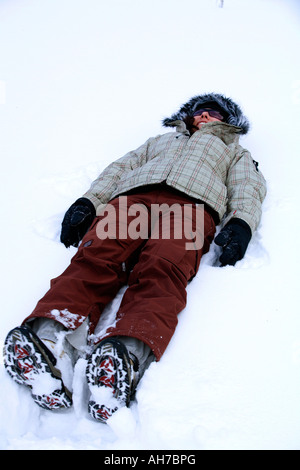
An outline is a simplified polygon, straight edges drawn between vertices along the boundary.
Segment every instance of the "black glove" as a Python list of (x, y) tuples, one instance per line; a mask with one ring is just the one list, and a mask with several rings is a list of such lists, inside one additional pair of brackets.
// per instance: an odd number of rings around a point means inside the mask
[(71, 245), (77, 247), (80, 241), (88, 230), (93, 220), (96, 215), (96, 211), (94, 206), (92, 202), (88, 199), (83, 197), (78, 199), (67, 211), (62, 222), (62, 227), (60, 240), (67, 248)]
[(215, 239), (215, 243), (223, 248), (223, 252), (219, 259), (222, 266), (230, 265), (234, 266), (236, 262), (243, 258), (252, 235), (251, 229), (247, 223), (241, 219), (237, 218), (232, 218), (220, 232)]

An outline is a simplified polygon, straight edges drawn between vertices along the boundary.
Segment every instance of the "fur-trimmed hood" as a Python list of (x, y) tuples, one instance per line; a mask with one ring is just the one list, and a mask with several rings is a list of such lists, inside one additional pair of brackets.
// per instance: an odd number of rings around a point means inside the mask
[(174, 121), (187, 119), (192, 117), (195, 111), (200, 107), (206, 104), (214, 105), (218, 108), (221, 108), (226, 114), (225, 122), (227, 123), (241, 128), (240, 134), (246, 134), (249, 130), (250, 126), (247, 117), (243, 113), (239, 105), (234, 102), (229, 98), (221, 94), (212, 93), (195, 96), (186, 103), (182, 105), (178, 112), (174, 113), (171, 117), (163, 119), (162, 123), (166, 127), (174, 127), (175, 125)]

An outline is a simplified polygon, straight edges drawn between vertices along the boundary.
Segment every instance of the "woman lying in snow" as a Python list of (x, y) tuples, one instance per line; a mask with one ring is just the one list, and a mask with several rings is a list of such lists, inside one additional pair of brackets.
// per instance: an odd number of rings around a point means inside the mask
[[(266, 193), (265, 181), (250, 153), (239, 144), (239, 135), (248, 133), (249, 123), (238, 105), (223, 95), (212, 93), (194, 97), (181, 107), (178, 112), (163, 121), (164, 126), (174, 128), (171, 132), (151, 138), (140, 147), (108, 166), (92, 185), (90, 189), (69, 208), (62, 223), (61, 240), (66, 247), (80, 245), (68, 268), (57, 278), (52, 280), (50, 289), (20, 326), (9, 332), (5, 342), (5, 365), (8, 372), (16, 382), (30, 387), (34, 401), (48, 410), (72, 406), (71, 386), (67, 385), (63, 375), (83, 353), (87, 355), (86, 377), (91, 391), (88, 406), (91, 416), (104, 423), (120, 406), (128, 406), (140, 379), (151, 362), (160, 359), (173, 335), (177, 324), (177, 316), (186, 304), (186, 286), (197, 273), (202, 255), (208, 251), (215, 234), (216, 226), (222, 221), (222, 228), (214, 242), (222, 248), (220, 266), (233, 265), (243, 258), (252, 235), (260, 220), (262, 203)], [(95, 329), (104, 308), (116, 295), (122, 286), (127, 286), (113, 326), (108, 328), (103, 337), (96, 337)]]

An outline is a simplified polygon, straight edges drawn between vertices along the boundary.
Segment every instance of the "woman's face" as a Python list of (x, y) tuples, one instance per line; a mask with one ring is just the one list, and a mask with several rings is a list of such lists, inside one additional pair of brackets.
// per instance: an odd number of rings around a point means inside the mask
[[(193, 126), (198, 128), (199, 129), (205, 124), (209, 122), (220, 121), (220, 123), (223, 119), (223, 118), (220, 114), (219, 118), (214, 116), (210, 115), (209, 111), (211, 111), (208, 108), (207, 110), (203, 110), (203, 112), (196, 115), (194, 115), (194, 117)], [(214, 115), (216, 116), (216, 112), (212, 110)]]

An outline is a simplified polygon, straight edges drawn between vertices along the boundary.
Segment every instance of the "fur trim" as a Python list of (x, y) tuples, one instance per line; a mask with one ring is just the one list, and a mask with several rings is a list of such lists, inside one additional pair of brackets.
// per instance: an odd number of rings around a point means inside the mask
[(192, 117), (197, 108), (209, 102), (214, 103), (218, 107), (225, 111), (226, 115), (227, 115), (225, 121), (227, 123), (241, 128), (241, 134), (245, 134), (249, 131), (250, 125), (248, 119), (243, 113), (239, 105), (234, 102), (230, 99), (221, 94), (213, 93), (199, 95), (192, 98), (180, 108), (178, 112), (174, 114), (169, 118), (165, 118), (162, 122), (164, 127), (174, 127), (174, 121), (179, 120), (184, 120), (189, 117)]

